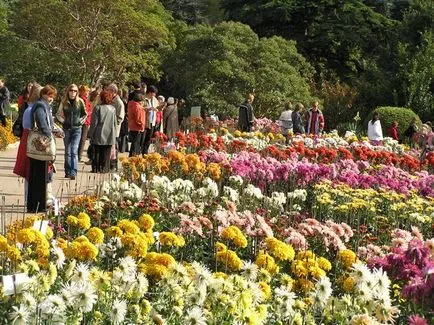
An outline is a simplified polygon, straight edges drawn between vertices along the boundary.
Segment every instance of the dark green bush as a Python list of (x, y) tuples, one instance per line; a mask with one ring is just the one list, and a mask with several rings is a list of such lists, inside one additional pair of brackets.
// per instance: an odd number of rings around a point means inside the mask
[(421, 127), (422, 123), (418, 115), (408, 108), (398, 107), (386, 107), (378, 107), (368, 115), (368, 118), (364, 121), (364, 125), (367, 129), (367, 124), (372, 118), (374, 112), (378, 112), (380, 115), (380, 119), (383, 131), (384, 137), (388, 136), (388, 131), (391, 126), (393, 121), (398, 121), (398, 133), (401, 139), (404, 133), (410, 124), (413, 118), (416, 117), (418, 126)]

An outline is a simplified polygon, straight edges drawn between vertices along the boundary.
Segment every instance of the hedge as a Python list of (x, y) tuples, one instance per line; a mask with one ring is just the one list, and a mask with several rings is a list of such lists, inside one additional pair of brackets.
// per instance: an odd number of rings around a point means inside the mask
[(368, 117), (363, 124), (367, 129), (367, 124), (372, 118), (374, 112), (378, 112), (380, 115), (380, 119), (383, 131), (384, 137), (388, 136), (388, 131), (394, 121), (398, 121), (398, 133), (401, 139), (404, 133), (407, 129), (411, 123), (412, 119), (416, 117), (418, 126), (421, 127), (422, 123), (418, 115), (408, 108), (400, 107), (394, 107), (387, 106), (383, 107), (377, 107)]

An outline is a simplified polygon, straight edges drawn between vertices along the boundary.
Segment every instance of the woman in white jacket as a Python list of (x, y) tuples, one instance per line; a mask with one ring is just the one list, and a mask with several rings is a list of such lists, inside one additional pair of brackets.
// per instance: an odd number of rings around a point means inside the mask
[(368, 122), (368, 137), (372, 145), (380, 145), (382, 142), (383, 138), (383, 134), (380, 119), (379, 113), (378, 112), (374, 112), (372, 120)]

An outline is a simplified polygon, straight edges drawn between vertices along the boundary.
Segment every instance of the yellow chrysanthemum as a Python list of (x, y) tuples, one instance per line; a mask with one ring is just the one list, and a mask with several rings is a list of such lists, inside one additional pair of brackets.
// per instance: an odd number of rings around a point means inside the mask
[(6, 254), (7, 258), (14, 262), (17, 262), (21, 260), (21, 254), (18, 248), (14, 246), (8, 246), (6, 250)]
[(87, 232), (86, 236), (88, 237), (89, 241), (93, 243), (94, 244), (102, 244), (104, 241), (104, 234), (102, 230), (100, 228), (96, 227), (91, 227)]
[(314, 266), (309, 268), (309, 272), (312, 277), (316, 279), (319, 279), (325, 276), (326, 274), (326, 272), (322, 269), (320, 267)]
[(4, 236), (0, 235), (0, 251), (6, 251), (6, 250), (8, 246), (7, 240)]
[(307, 277), (309, 273), (308, 269), (306, 268), (305, 263), (299, 260), (294, 260), (291, 266), (291, 270), (295, 275), (295, 276), (299, 278), (303, 277)]
[(238, 271), (242, 269), (243, 264), (241, 260), (235, 252), (231, 250), (224, 250), (226, 251), (217, 252), (216, 256), (216, 260), (224, 266), (233, 271)]
[(91, 222), (90, 218), (88, 214), (81, 212), (77, 217), (78, 221), (77, 224), (81, 229), (86, 230), (90, 228), (91, 226)]
[(123, 219), (118, 222), (117, 226), (125, 232), (123, 233), (126, 233), (137, 234), (140, 230), (138, 226), (133, 222), (129, 220)]
[(54, 234), (53, 235), (53, 231), (51, 227), (47, 227), (45, 235), (46, 239), (48, 240), (52, 239)]
[(330, 271), (332, 269), (332, 265), (331, 265), (330, 261), (323, 257), (320, 257), (317, 261), (319, 267), (325, 271)]
[(148, 214), (144, 214), (140, 216), (139, 221), (140, 228), (144, 231), (152, 229), (154, 227), (155, 223), (154, 219)]
[(107, 236), (112, 237), (121, 237), (123, 233), (123, 232), (119, 227), (115, 226), (108, 227), (105, 231), (107, 235)]
[(66, 223), (71, 226), (78, 226), (78, 218), (74, 217), (76, 216), (70, 215), (67, 218)]
[(244, 248), (247, 247), (247, 243), (248, 243), (246, 238), (238, 227), (234, 226), (231, 226), (224, 229), (221, 234), (221, 237), (226, 240), (231, 241), (238, 247)]
[(266, 270), (272, 275), (277, 274), (279, 271), (279, 267), (277, 266), (273, 257), (267, 254), (262, 251), (261, 250), (257, 256), (255, 263), (255, 264), (259, 265), (257, 266)]
[(353, 277), (349, 276), (344, 280), (342, 284), (342, 288), (347, 292), (351, 292), (353, 289), (355, 285), (355, 279)]
[(350, 268), (356, 261), (357, 257), (355, 253), (352, 250), (346, 249), (342, 250), (338, 253), (338, 258), (341, 263), (347, 268)]
[(310, 258), (314, 259), (315, 258), (315, 254), (310, 250), (304, 250), (306, 251), (302, 251), (298, 252), (297, 257), (298, 260), (302, 260), (305, 259)]
[(66, 240), (63, 238), (60, 237), (56, 239), (56, 242), (57, 246), (63, 250), (65, 250), (68, 244)]
[(17, 238), (18, 242), (22, 243), (23, 245), (27, 245), (32, 243), (35, 242), (36, 238), (36, 233), (34, 229), (30, 228), (24, 228), (26, 229), (21, 229), (18, 233)]
[(217, 279), (219, 278), (222, 279), (227, 279), (229, 277), (226, 273), (222, 272), (215, 272), (214, 274), (213, 272), (213, 277)]
[(265, 239), (265, 242), (268, 250), (277, 260), (284, 261), (289, 261), (293, 260), (295, 256), (295, 252), (292, 246), (285, 243), (273, 237), (269, 237)]
[(296, 285), (296, 289), (301, 292), (306, 293), (310, 291), (314, 288), (314, 284), (310, 280), (303, 278), (301, 278), (297, 280)]
[(159, 240), (162, 246), (167, 246), (182, 247), (185, 245), (185, 241), (183, 237), (181, 236), (179, 236), (172, 232), (161, 232), (159, 235)]
[(140, 264), (139, 266), (139, 270), (143, 273), (149, 277), (154, 278), (158, 280), (162, 279), (167, 273), (168, 272), (168, 268), (166, 266), (157, 264)]
[(218, 242), (217, 242), (215, 246), (217, 252), (223, 252), (227, 250), (227, 246), (222, 243)]
[(81, 261), (90, 260), (95, 260), (98, 254), (98, 250), (95, 245), (94, 245), (84, 236), (80, 236), (71, 243), (65, 250), (65, 255), (69, 258), (74, 258)]
[(266, 301), (270, 299), (271, 299), (272, 295), (271, 287), (265, 282), (262, 281), (258, 283), (260, 289), (262, 293), (263, 300)]

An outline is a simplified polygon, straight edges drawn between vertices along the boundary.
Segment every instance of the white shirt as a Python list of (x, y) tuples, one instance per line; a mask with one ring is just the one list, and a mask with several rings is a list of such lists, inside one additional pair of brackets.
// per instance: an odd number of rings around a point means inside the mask
[(379, 141), (383, 140), (383, 136), (381, 124), (380, 120), (376, 120), (373, 124), (372, 121), (372, 120), (368, 122), (368, 136), (369, 140), (374, 141)]

